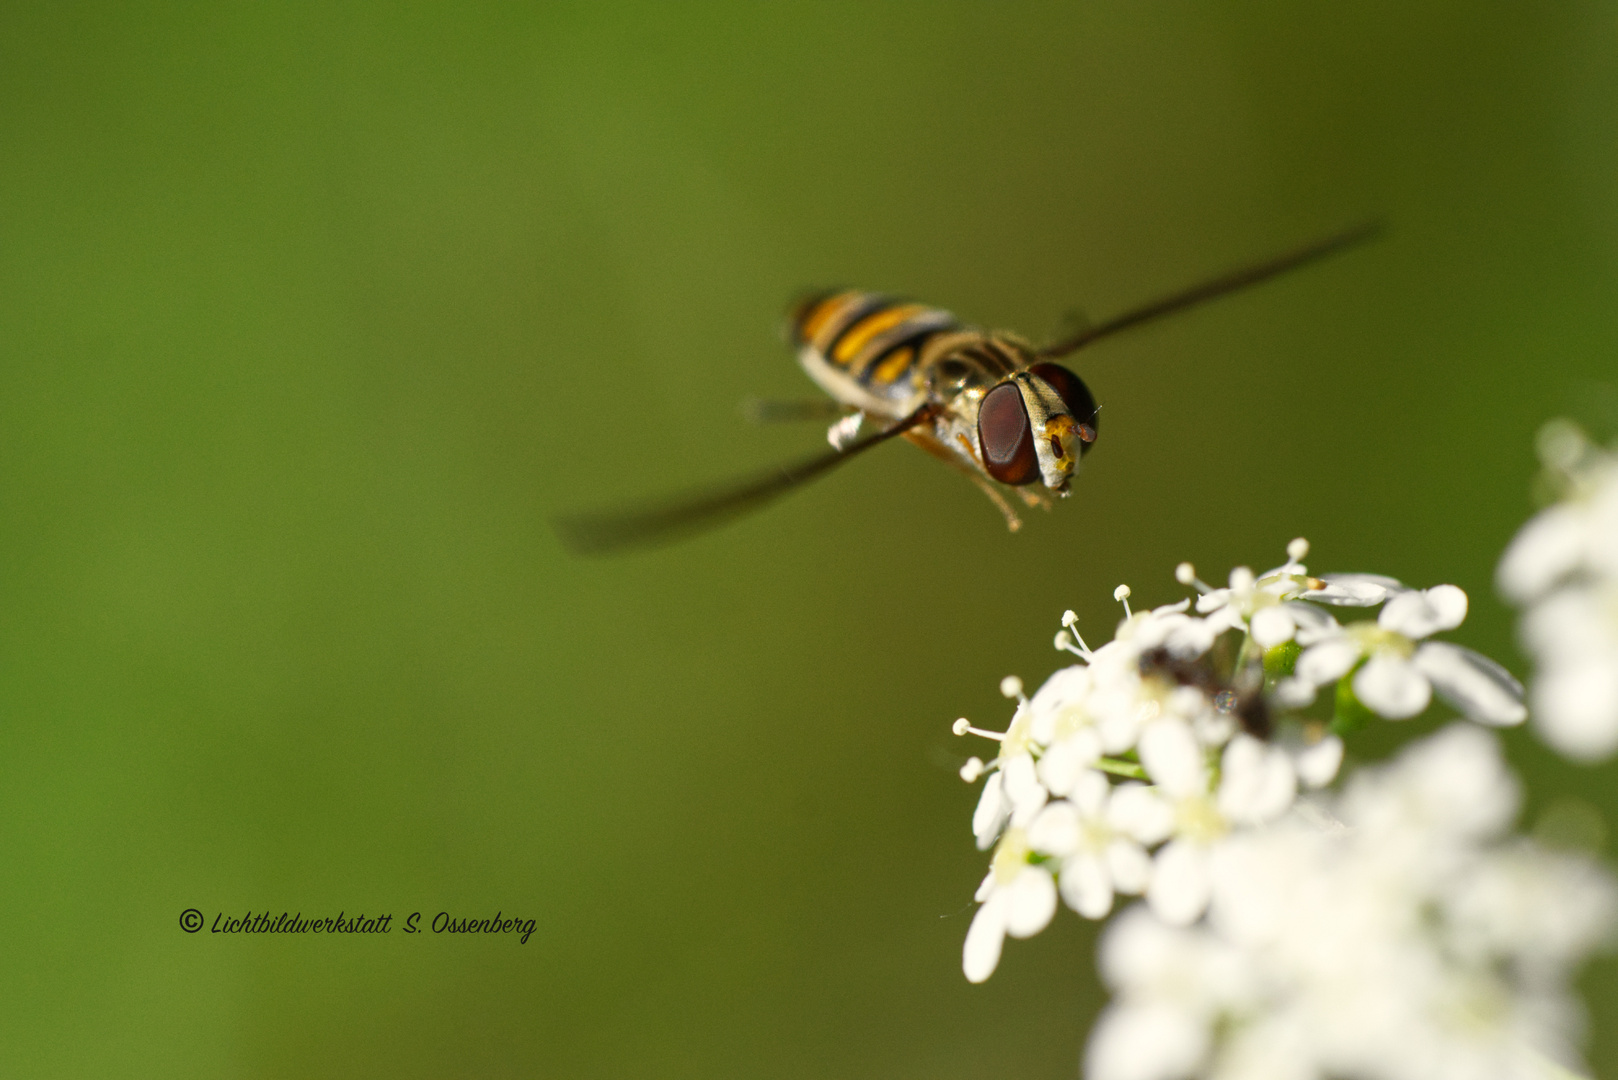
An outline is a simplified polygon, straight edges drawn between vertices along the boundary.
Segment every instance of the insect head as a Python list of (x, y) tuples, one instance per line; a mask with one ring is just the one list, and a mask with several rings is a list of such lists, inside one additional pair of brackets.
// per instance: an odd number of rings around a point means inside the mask
[(977, 433), (983, 467), (997, 482), (1018, 486), (1041, 481), (1050, 489), (1065, 494), (1079, 460), (1097, 439), (1097, 407), (1093, 396), (1080, 377), (1056, 363), (1042, 362), (1012, 375), (985, 394), (978, 408)]

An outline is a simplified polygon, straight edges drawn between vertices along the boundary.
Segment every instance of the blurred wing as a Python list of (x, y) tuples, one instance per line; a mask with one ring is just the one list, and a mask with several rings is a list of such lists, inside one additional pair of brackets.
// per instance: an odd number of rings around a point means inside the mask
[(840, 402), (827, 398), (818, 398), (798, 400), (783, 400), (747, 398), (741, 404), (742, 415), (755, 424), (766, 424), (815, 420), (836, 419), (848, 411)]
[(1059, 358), (1118, 332), (1259, 283), (1375, 237), (1383, 229), (1380, 221), (1372, 221), (1260, 264), (1247, 267), (1158, 300), (1099, 324), (1081, 329), (1069, 337), (1041, 350), (1041, 358)]
[(631, 510), (562, 517), (554, 523), (564, 545), (577, 554), (605, 554), (636, 547), (656, 546), (712, 527), (763, 506), (778, 497), (826, 473), (859, 454), (897, 436), (932, 416), (934, 409), (929, 404), (887, 429), (855, 442), (842, 450), (832, 450), (777, 467), (734, 484)]

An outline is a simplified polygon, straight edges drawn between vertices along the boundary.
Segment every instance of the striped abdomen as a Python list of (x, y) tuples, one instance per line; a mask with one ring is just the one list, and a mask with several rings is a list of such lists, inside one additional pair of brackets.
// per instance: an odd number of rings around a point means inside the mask
[(959, 330), (961, 326), (950, 312), (877, 294), (855, 291), (842, 291), (811, 297), (793, 311), (791, 333), (807, 371), (826, 389), (845, 403), (867, 409), (875, 402), (890, 405), (913, 399), (922, 389), (923, 358), (929, 344), (940, 335)]

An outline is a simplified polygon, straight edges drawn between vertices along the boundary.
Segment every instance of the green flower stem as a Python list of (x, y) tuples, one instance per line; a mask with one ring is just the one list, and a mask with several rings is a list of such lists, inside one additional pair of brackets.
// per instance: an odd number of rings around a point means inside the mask
[[(1353, 694), (1352, 683), (1353, 671), (1347, 673), (1338, 681), (1334, 697), (1335, 710), (1329, 725), (1331, 731), (1340, 736), (1346, 736), (1364, 728), (1376, 716)], [(1359, 670), (1357, 664), (1354, 670)]]
[(1146, 772), (1140, 764), (1115, 758), (1102, 757), (1096, 762), (1095, 767), (1101, 771), (1126, 778), (1144, 780), (1148, 779)]
[(1249, 658), (1254, 643), (1250, 633), (1245, 633), (1231, 673), (1232, 678), (1244, 670)]

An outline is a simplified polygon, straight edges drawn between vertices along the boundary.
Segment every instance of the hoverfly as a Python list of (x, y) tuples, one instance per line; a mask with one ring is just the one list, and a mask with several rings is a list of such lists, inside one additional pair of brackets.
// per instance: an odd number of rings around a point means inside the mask
[(1081, 377), (1054, 361), (1116, 333), (1268, 279), (1370, 238), (1380, 225), (1369, 223), (1149, 303), (1041, 348), (1014, 334), (967, 327), (947, 311), (874, 293), (843, 289), (813, 294), (792, 308), (787, 329), (804, 370), (831, 398), (812, 402), (754, 403), (750, 411), (760, 421), (840, 416), (827, 433), (832, 449), (724, 487), (629, 511), (562, 518), (556, 523), (567, 546), (586, 554), (660, 543), (757, 508), (876, 446), (901, 436), (965, 473), (998, 506), (1012, 532), (1022, 524), (1007, 492), (1029, 507), (1049, 508), (1054, 497), (1067, 497), (1073, 476), (1098, 437), (1099, 406)]

